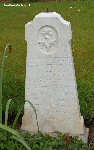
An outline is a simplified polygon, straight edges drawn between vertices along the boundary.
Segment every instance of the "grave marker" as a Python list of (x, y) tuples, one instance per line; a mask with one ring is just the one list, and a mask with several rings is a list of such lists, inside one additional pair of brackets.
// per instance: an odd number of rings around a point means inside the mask
[[(78, 135), (78, 136), (82, 135), (86, 139), (83, 141), (87, 141), (88, 133), (88, 129), (84, 128), (84, 123), (83, 116), (81, 116), (78, 96), (76, 80), (71, 47), (72, 32), (70, 23), (66, 21), (57, 13), (53, 12), (54, 13), (41, 13), (36, 16), (33, 21), (26, 24), (25, 29), (25, 36), (27, 43), (27, 50), (26, 71), (25, 94), (25, 100), (28, 100), (32, 102), (36, 109), (40, 131), (43, 133), (53, 133), (56, 131), (63, 133), (70, 133), (70, 135)], [(37, 123), (35, 114), (31, 106), (26, 102), (24, 109), (24, 115), (22, 121), (22, 130), (27, 130), (33, 133), (37, 133)], [(87, 134), (87, 136), (84, 135)]]

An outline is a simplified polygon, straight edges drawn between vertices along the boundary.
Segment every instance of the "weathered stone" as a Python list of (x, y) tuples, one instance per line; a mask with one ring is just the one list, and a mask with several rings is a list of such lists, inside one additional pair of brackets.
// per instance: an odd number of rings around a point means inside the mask
[[(26, 24), (25, 33), (27, 44), (27, 51), (26, 72), (25, 95), (25, 100), (30, 100), (36, 109), (40, 131), (44, 133), (53, 133), (56, 131), (63, 133), (68, 133), (71, 135), (84, 135), (85, 131), (83, 116), (81, 116), (76, 82), (74, 66), (71, 47), (72, 32), (70, 23), (66, 21), (57, 13), (53, 12), (54, 13), (41, 13), (36, 16), (33, 21)], [(36, 116), (32, 108), (26, 101), (24, 109), (25, 112), (22, 121), (22, 130), (27, 130), (33, 133), (37, 133), (37, 125)]]

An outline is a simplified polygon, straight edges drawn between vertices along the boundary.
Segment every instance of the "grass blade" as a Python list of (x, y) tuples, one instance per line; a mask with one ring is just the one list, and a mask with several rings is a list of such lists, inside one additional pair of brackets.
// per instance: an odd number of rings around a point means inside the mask
[(36, 110), (33, 104), (28, 100), (25, 101), (28, 102), (33, 109), (36, 115)]
[(10, 103), (12, 99), (9, 99), (6, 106), (5, 117), (5, 124), (7, 127), (8, 116), (8, 112)]
[(24, 107), (24, 103), (20, 108), (18, 112), (14, 121), (12, 127), (14, 129), (17, 123), (19, 117)]
[(1, 67), (1, 71), (0, 84), (0, 123), (2, 123), (2, 82), (4, 71), (4, 65), (6, 53), (6, 47), (4, 51), (3, 59)]
[(31, 149), (26, 143), (26, 142), (21, 139), (20, 139), (17, 137), (13, 135), (12, 136), (11, 138), (15, 138), (13, 139), (17, 140), (24, 145), (27, 149), (27, 150), (31, 150)]
[(23, 137), (15, 130), (9, 127), (7, 127), (7, 126), (0, 123), (0, 128), (1, 128), (11, 133), (19, 138), (23, 139)]
[(0, 76), (0, 123), (2, 123), (2, 80)]
[(33, 104), (28, 100), (25, 101), (28, 102), (33, 109), (36, 115), (36, 118), (38, 130), (38, 136), (39, 134), (39, 128), (37, 116), (36, 110)]
[(0, 123), (2, 123), (2, 82), (4, 71), (4, 65), (5, 61), (6, 53), (7, 48), (9, 48), (11, 52), (11, 46), (12, 45), (8, 44), (7, 45), (5, 48), (4, 52), (3, 59), (1, 67), (1, 71), (0, 84)]
[(1, 128), (11, 133), (18, 138), (14, 138), (23, 144), (28, 150), (32, 150), (31, 149), (26, 143), (24, 139), (18, 132), (13, 129), (12, 130), (9, 126), (8, 128), (7, 126), (0, 123), (0, 128)]
[(6, 54), (6, 49), (5, 47), (3, 58), (1, 69), (1, 81), (3, 78), (4, 70), (4, 66)]

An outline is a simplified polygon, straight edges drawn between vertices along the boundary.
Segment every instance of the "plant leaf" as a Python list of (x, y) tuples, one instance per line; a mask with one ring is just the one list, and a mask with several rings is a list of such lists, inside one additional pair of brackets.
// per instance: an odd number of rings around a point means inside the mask
[(0, 76), (0, 123), (2, 123), (2, 80)]
[[(31, 148), (26, 144), (26, 142), (24, 141), (24, 138), (15, 130), (10, 128), (10, 127), (7, 127), (7, 126), (0, 123), (0, 128), (1, 128), (13, 134), (15, 137), (18, 137), (14, 139), (16, 139), (20, 142), (27, 148), (28, 147), (28, 150), (31, 150)], [(24, 144), (23, 143), (24, 143)]]
[(28, 100), (25, 101), (28, 102), (33, 109), (36, 115), (36, 110), (33, 104)]
[(38, 130), (38, 136), (40, 132), (39, 133), (39, 128), (37, 116), (36, 110), (33, 104), (28, 100), (25, 101), (28, 102), (30, 104), (34, 111), (36, 115), (36, 118)]
[(5, 117), (5, 124), (7, 127), (8, 116), (8, 112), (10, 103), (12, 99), (9, 99), (6, 106)]
[(5, 134), (1, 131), (0, 134), (0, 141), (7, 140), (7, 138)]
[(16, 116), (12, 126), (13, 130), (15, 127), (17, 122), (22, 110), (23, 110), (24, 104), (20, 107), (20, 108)]
[(27, 149), (27, 150), (31, 150), (31, 149), (26, 143), (24, 140), (20, 139), (17, 137), (13, 135), (12, 136), (11, 138), (13, 138), (17, 140), (24, 145)]

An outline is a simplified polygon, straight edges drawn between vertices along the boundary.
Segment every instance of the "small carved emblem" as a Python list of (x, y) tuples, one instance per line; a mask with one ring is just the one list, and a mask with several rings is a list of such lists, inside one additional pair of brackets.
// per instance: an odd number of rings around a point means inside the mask
[(49, 26), (45, 27), (44, 28), (41, 32), (40, 34), (40, 38), (38, 38), (42, 40), (40, 41), (38, 41), (40, 48), (41, 51), (48, 54), (53, 52), (56, 51), (57, 40), (56, 37), (56, 33), (55, 32), (57, 31), (53, 31), (55, 30), (51, 27), (47, 27)]

